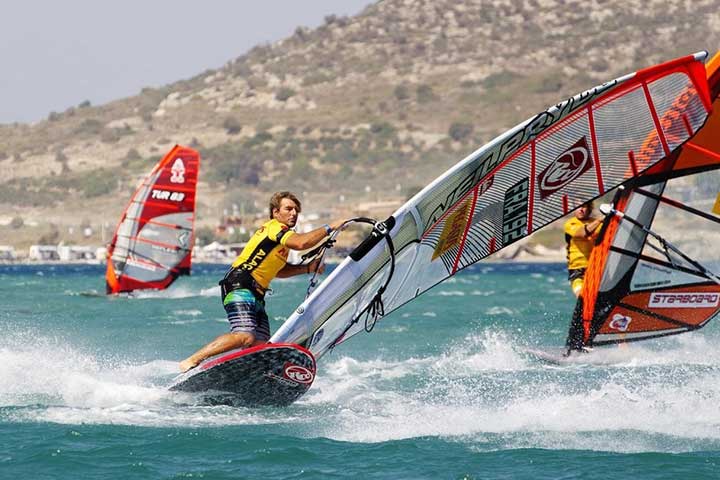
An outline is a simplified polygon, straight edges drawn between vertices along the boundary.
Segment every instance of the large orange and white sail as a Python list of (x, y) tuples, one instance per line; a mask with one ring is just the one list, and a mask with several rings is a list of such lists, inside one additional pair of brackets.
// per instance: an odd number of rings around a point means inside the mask
[(720, 198), (720, 53), (707, 64), (708, 83), (713, 101), (713, 110), (705, 125), (677, 151), (635, 180), (630, 187), (616, 194), (614, 209), (619, 213), (607, 218), (600, 244), (593, 251), (586, 274), (581, 303), (585, 344), (599, 345), (635, 341), (688, 332), (702, 327), (720, 312), (720, 286), (717, 275), (720, 270)]
[(165, 289), (179, 276), (189, 274), (191, 267), (191, 254), (194, 238), (195, 200), (200, 157), (198, 152), (190, 148), (176, 145), (162, 158), (142, 181), (133, 195), (121, 218), (108, 250), (108, 258), (106, 274), (106, 293), (128, 292), (141, 289)]
[(672, 153), (704, 125), (711, 108), (704, 65), (705, 52), (642, 70), (595, 87), (555, 105), (522, 123), (474, 152), (426, 187), (374, 230), (373, 234), (334, 271), (287, 320), (272, 338), (273, 342), (303, 343), (317, 357), (358, 332), (372, 328), (373, 318), (387, 314), (466, 267), (527, 236), (571, 211), (586, 201), (597, 197), (651, 168)]

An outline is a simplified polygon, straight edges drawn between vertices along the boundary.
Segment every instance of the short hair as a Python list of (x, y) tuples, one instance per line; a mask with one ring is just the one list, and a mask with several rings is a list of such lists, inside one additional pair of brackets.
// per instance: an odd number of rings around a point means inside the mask
[(594, 206), (594, 202), (591, 200), (582, 204), (581, 207), (585, 207), (588, 208), (593, 209)]
[(292, 200), (297, 206), (297, 210), (299, 214), (301, 211), (301, 203), (297, 197), (291, 192), (287, 191), (283, 191), (279, 192), (275, 192), (271, 197), (269, 204), (269, 216), (271, 220), (273, 217), (273, 210), (280, 208), (281, 201), (286, 198)]

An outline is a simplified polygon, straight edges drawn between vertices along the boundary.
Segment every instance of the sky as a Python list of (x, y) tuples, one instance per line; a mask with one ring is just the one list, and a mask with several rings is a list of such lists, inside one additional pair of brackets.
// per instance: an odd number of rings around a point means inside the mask
[(143, 87), (157, 87), (196, 75), (210, 68), (217, 68), (259, 44), (276, 41), (291, 35), (298, 26), (315, 27), (321, 25), (328, 14), (355, 16), (374, 0), (128, 0), (114, 1), (92, 0), (5, 0), (0, 5), (0, 124), (33, 122), (46, 118), (51, 111), (60, 112), (87, 100), (96, 105), (138, 94)]

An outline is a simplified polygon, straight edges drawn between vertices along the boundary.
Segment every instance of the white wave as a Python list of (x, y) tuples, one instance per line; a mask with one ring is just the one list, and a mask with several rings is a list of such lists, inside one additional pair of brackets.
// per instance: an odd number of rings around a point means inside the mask
[(487, 315), (511, 315), (514, 313), (513, 310), (507, 307), (501, 306), (495, 306), (486, 310), (485, 313)]
[(451, 291), (444, 290), (440, 290), (429, 294), (432, 296), (464, 296), (467, 294), (466, 293), (460, 290), (449, 290)]
[(192, 394), (169, 392), (166, 387), (178, 372), (177, 361), (158, 360), (137, 364), (110, 358), (99, 358), (79, 351), (55, 339), (40, 339), (35, 343), (27, 343), (29, 334), (15, 335), (13, 342), (4, 341), (0, 349), (0, 407), (14, 407), (3, 414), (7, 420), (18, 422), (52, 422), (62, 424), (106, 424), (185, 427), (189, 425), (206, 426), (269, 424), (289, 421), (293, 415), (222, 406), (212, 407), (198, 404), (199, 399)]
[(489, 371), (513, 371), (526, 369), (528, 365), (527, 360), (516, 349), (513, 343), (505, 333), (491, 330), (486, 330), (479, 334), (471, 334), (436, 358), (433, 364), (433, 368), (436, 374), (448, 378), (482, 374)]
[(470, 292), (470, 295), (477, 296), (486, 296), (484, 297), (496, 295), (494, 294), (497, 293), (493, 290), (485, 291), (478, 290), (474, 290)]
[(618, 452), (668, 451), (691, 451), (707, 449), (709, 445), (720, 445), (720, 354), (714, 351), (713, 342), (700, 338), (677, 339), (677, 343), (658, 350), (646, 348), (609, 350), (602, 354), (602, 363), (579, 366), (551, 367), (529, 360), (521, 353), (522, 347), (505, 334), (487, 330), (467, 337), (438, 356), (393, 362), (375, 359), (359, 362), (347, 357), (333, 363), (304, 400), (310, 404), (335, 404), (341, 407), (320, 423), (321, 434), (335, 440), (373, 443), (428, 436), (440, 436), (471, 445), (491, 444), (511, 448), (583, 449)]
[[(399, 325), (396, 323), (384, 327), (385, 331), (397, 333), (401, 333), (406, 332), (409, 330), (408, 326), (404, 325)], [(409, 313), (407, 316), (410, 317)], [(402, 316), (405, 317), (405, 315)]]
[(175, 315), (183, 315), (196, 317), (204, 314), (205, 313), (200, 310), (196, 309), (192, 309), (188, 310), (176, 310), (172, 312)]
[(220, 286), (215, 286), (207, 288), (200, 288), (199, 290), (188, 285), (181, 285), (175, 284), (165, 290), (140, 290), (133, 292), (131, 298), (144, 299), (175, 299), (195, 297), (207, 297), (220, 296)]
[(621, 452), (700, 450), (720, 443), (720, 355), (713, 340), (703, 335), (688, 335), (652, 343), (611, 349), (596, 348), (588, 365), (553, 368), (527, 358), (516, 338), (495, 328), (472, 333), (423, 358), (402, 355), (402, 349), (366, 359), (329, 355), (319, 364), (319, 375), (310, 391), (291, 407), (280, 409), (250, 409), (200, 405), (192, 394), (168, 392), (165, 387), (178, 370), (176, 361), (137, 362), (88, 354), (52, 338), (36, 338), (32, 331), (0, 339), (0, 406), (13, 406), (3, 412), (10, 421), (133, 425), (167, 427), (246, 425), (278, 425), (298, 436), (331, 438), (335, 440), (372, 443), (427, 436), (441, 437), (466, 444), (469, 449), (481, 451), (488, 444), (510, 448), (586, 449)]
[(191, 319), (173, 320), (165, 321), (161, 321), (157, 324), (164, 325), (188, 325), (204, 323), (208, 320), (204, 318), (193, 318)]

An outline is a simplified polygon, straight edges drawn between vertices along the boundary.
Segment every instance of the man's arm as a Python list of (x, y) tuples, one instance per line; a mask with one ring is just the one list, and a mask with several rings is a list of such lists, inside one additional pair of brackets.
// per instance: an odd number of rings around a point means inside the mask
[(572, 237), (577, 238), (588, 238), (592, 236), (597, 228), (602, 224), (603, 220), (601, 219), (596, 219), (586, 224), (580, 225), (574, 229), (572, 233)]
[(344, 222), (344, 220), (338, 220), (328, 225), (331, 230), (330, 232), (323, 226), (306, 233), (295, 233), (288, 238), (284, 245), (293, 250), (305, 250), (313, 247), (318, 244), (334, 230), (340, 227)]
[(296, 265), (286, 264), (276, 275), (277, 278), (286, 278), (298, 275), (311, 273), (311, 270), (309, 269), (309, 265)]
[(317, 269), (319, 274), (321, 274), (324, 272), (324, 264), (320, 264), (320, 259), (315, 259), (310, 263), (306, 265), (295, 265), (287, 264), (280, 270), (276, 276), (278, 278), (286, 278), (298, 275), (305, 274), (313, 274)]

